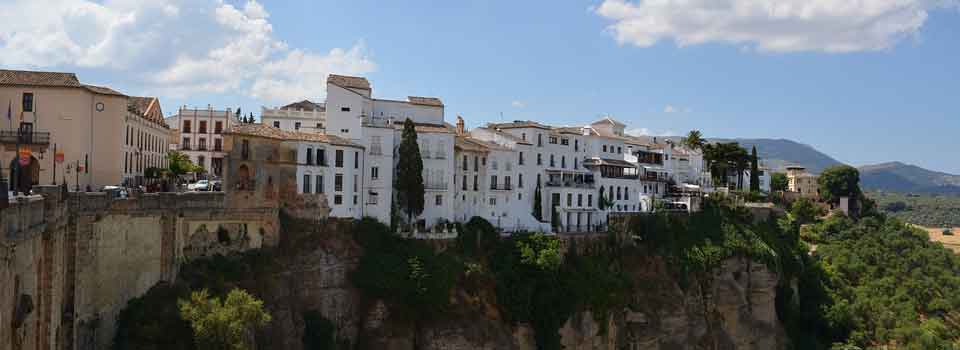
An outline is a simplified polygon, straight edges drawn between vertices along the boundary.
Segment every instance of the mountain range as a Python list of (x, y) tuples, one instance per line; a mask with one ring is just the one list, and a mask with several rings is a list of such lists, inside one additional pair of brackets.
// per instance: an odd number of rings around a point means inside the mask
[[(937, 194), (960, 194), (960, 176), (931, 170), (897, 161), (859, 167), (861, 178), (861, 186), (868, 190), (879, 190), (891, 192)], [(760, 157), (764, 162), (765, 167), (781, 172), (787, 165), (803, 165), (812, 173), (819, 173), (828, 167), (842, 163), (809, 145), (786, 139), (757, 139), (739, 138), (737, 139), (713, 139), (709, 141), (725, 142), (736, 141), (749, 151), (751, 147), (756, 146)]]

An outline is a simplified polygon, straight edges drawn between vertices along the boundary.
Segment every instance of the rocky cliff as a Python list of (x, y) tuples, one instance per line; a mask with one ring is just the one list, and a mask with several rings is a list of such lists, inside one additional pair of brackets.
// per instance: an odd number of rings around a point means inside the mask
[[(373, 349), (536, 349), (534, 330), (527, 324), (512, 324), (506, 321), (496, 305), (496, 295), (491, 286), (458, 285), (450, 295), (450, 309), (442, 319), (415, 322), (401, 309), (389, 307), (384, 301), (366, 299), (347, 277), (359, 261), (362, 251), (349, 237), (330, 235), (309, 246), (296, 244), (296, 252), (287, 254), (277, 266), (279, 273), (265, 274), (240, 284), (262, 297), (274, 319), (258, 338), (261, 349), (303, 349), (304, 311), (317, 311), (335, 324), (338, 342), (342, 348)], [(674, 278), (660, 258), (648, 256), (630, 257), (629, 273), (636, 287), (629, 307), (611, 312), (607, 317), (597, 317), (589, 310), (577, 312), (559, 329), (564, 349), (783, 349), (786, 339), (777, 319), (775, 308), (777, 276), (764, 265), (738, 258), (727, 259), (711, 274), (690, 278), (682, 283)]]

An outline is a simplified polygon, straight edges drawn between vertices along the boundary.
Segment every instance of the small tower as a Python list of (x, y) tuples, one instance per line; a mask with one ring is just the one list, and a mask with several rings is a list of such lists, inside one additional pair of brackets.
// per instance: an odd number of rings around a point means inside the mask
[(463, 118), (459, 115), (457, 117), (457, 121), (456, 125), (457, 135), (461, 135), (459, 136), (465, 135), (465, 126)]

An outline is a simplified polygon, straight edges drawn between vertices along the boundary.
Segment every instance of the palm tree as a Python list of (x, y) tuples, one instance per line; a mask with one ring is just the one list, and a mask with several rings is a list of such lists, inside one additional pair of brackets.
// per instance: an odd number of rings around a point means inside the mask
[(702, 136), (702, 133), (698, 130), (691, 130), (686, 137), (682, 138), (681, 144), (689, 149), (693, 150), (702, 149), (706, 143)]

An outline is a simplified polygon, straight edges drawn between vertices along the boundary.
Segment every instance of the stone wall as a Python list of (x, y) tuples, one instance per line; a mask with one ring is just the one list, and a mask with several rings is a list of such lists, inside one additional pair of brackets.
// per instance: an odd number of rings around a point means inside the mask
[(278, 206), (274, 205), (259, 206), (249, 202), (242, 206), (230, 204), (236, 199), (222, 193), (174, 193), (146, 194), (132, 199), (114, 199), (102, 193), (62, 193), (58, 187), (42, 186), (34, 189), (41, 195), (21, 198), (0, 212), (0, 349), (107, 349), (112, 341), (115, 318), (130, 299), (140, 296), (159, 281), (173, 281), (181, 263), (193, 258), (276, 245), (279, 240)]

